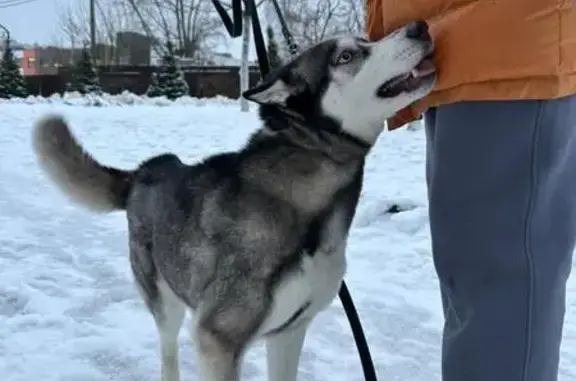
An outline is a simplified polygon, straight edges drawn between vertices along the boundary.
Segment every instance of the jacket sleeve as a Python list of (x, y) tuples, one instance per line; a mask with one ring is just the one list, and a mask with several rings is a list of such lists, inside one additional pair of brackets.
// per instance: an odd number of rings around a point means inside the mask
[(366, 33), (369, 40), (373, 41), (378, 40), (384, 37), (383, 26), (383, 22), (382, 5), (381, 0), (366, 0)]
[(400, 128), (409, 123), (420, 118), (421, 115), (416, 115), (410, 107), (406, 107), (408, 108), (403, 109), (398, 112), (393, 116), (387, 120), (387, 126), (389, 131)]

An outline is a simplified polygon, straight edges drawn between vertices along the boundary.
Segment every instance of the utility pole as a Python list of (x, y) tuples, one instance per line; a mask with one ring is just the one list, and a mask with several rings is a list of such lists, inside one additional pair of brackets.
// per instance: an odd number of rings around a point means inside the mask
[(96, 31), (95, 8), (95, 1), (97, 0), (89, 0), (90, 26), (90, 37), (91, 53), (93, 62), (96, 58)]

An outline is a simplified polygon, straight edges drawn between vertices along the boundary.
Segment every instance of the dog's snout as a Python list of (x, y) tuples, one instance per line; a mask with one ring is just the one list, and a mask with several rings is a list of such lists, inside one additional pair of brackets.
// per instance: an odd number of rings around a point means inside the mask
[(431, 36), (430, 36), (428, 24), (424, 21), (416, 21), (407, 25), (406, 30), (406, 37), (413, 39), (425, 41), (431, 40)]

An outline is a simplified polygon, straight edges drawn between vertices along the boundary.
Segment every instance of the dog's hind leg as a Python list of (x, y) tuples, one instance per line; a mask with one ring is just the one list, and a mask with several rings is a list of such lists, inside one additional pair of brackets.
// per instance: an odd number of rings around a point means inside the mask
[(156, 309), (153, 313), (159, 333), (161, 344), (161, 365), (162, 381), (180, 381), (179, 370), (179, 360), (178, 337), (185, 314), (185, 305), (174, 293), (163, 280), (157, 283), (160, 296), (160, 303), (158, 303)]
[(296, 381), (299, 361), (306, 333), (309, 326), (310, 321), (302, 321), (296, 326), (266, 338), (267, 361), (268, 375), (268, 381)]
[(162, 381), (179, 381), (179, 360), (177, 339), (185, 314), (185, 305), (174, 293), (157, 271), (150, 254), (149, 246), (134, 239), (131, 242), (130, 259), (137, 288), (146, 305), (153, 316), (160, 336), (161, 369)]

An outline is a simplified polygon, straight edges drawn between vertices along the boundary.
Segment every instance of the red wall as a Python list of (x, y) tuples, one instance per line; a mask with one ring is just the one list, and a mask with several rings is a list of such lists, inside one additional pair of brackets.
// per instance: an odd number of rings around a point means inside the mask
[(22, 63), (21, 63), (24, 75), (35, 75), (40, 74), (37, 65), (37, 59), (35, 50), (24, 50), (22, 57)]

